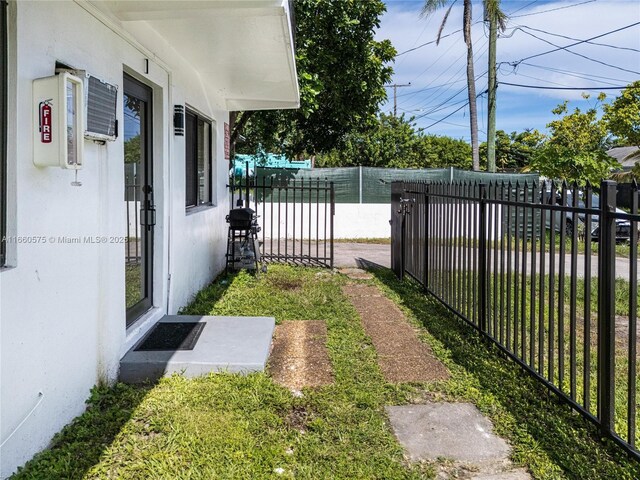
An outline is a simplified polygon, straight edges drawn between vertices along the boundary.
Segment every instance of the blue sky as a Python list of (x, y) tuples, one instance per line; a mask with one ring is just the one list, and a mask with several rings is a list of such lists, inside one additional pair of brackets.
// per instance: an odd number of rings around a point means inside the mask
[[(567, 46), (575, 41), (556, 36), (561, 35), (581, 40), (596, 36), (640, 21), (640, 0), (580, 0), (564, 1), (502, 0), (502, 9), (511, 17), (497, 44), (497, 62), (515, 62), (526, 57), (553, 49), (552, 45), (530, 35), (535, 35), (559, 46)], [(404, 84), (411, 82), (411, 87), (398, 88), (398, 114), (424, 117), (416, 120), (417, 127), (424, 128), (440, 120), (466, 103), (466, 52), (461, 31), (441, 40), (440, 45), (430, 44), (396, 58), (393, 83)], [(640, 75), (601, 64), (564, 51), (560, 51), (525, 61), (515, 68), (505, 63), (499, 69), (498, 80), (511, 83), (542, 86), (567, 86), (576, 87), (619, 86), (640, 79)], [(570, 107), (588, 108), (595, 103), (596, 90), (590, 100), (582, 100), (580, 91), (540, 90), (500, 85), (498, 90), (497, 128), (508, 132), (536, 128), (544, 132), (547, 124), (555, 117), (550, 111), (565, 99), (570, 101)], [(376, 37), (390, 39), (399, 53), (435, 39), (446, 9), (441, 9), (427, 18), (419, 18), (422, 1), (386, 0), (387, 8)], [(571, 48), (575, 53), (633, 72), (640, 72), (640, 25), (594, 40), (605, 45), (582, 44)], [(476, 76), (482, 75), (476, 84), (478, 94), (487, 88), (487, 32), (482, 20), (482, 2), (473, 2), (473, 39)], [(428, 129), (427, 133), (469, 139), (468, 106)], [(459, 30), (462, 24), (462, 0), (457, 0), (447, 21), (443, 36)], [(486, 95), (478, 99), (478, 121), (481, 142), (486, 139)], [(393, 90), (388, 88), (389, 100), (382, 108), (386, 113), (393, 110)], [(606, 92), (610, 101), (619, 91), (611, 90)]]

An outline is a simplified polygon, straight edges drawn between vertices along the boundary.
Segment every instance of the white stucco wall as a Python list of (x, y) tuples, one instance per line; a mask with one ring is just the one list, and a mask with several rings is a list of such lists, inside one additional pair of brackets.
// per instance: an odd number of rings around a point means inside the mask
[(389, 238), (391, 234), (389, 221), (391, 216), (390, 211), (390, 204), (336, 204), (336, 208), (334, 220), (334, 238)]
[[(0, 451), (1, 464), (0, 477), (5, 477), (47, 445), (53, 435), (83, 410), (91, 387), (100, 381), (115, 381), (120, 357), (163, 313), (174, 313), (223, 268), (226, 237), (225, 216), (228, 210), (225, 185), (228, 168), (223, 149), (224, 124), (229, 116), (216, 92), (207, 90), (195, 70), (143, 22), (126, 27), (136, 34), (137, 42), (115, 25), (72, 2), (21, 2), (10, 2), (12, 53), (18, 59), (10, 87), (9, 148), (9, 235), (46, 239), (46, 243), (8, 245), (9, 268), (0, 272), (0, 442), (5, 442)], [(32, 161), (32, 80), (54, 74), (56, 60), (87, 71), (119, 87), (119, 105), (122, 101), (123, 71), (128, 72), (154, 88), (154, 173), (157, 222), (155, 231), (154, 286), (153, 309), (127, 332), (125, 325), (124, 244), (61, 244), (51, 238), (95, 236), (122, 237), (126, 231), (124, 192), (123, 136), (105, 145), (85, 142), (85, 167), (78, 173), (82, 187), (70, 186), (75, 174), (58, 168), (36, 168)], [(213, 120), (216, 133), (214, 163), (216, 206), (187, 215), (185, 209), (184, 137), (173, 136), (173, 104), (186, 104)], [(149, 74), (143, 73), (144, 59), (149, 58)], [(123, 117), (121, 106), (117, 111), (122, 131)]]
[[(308, 239), (311, 233), (311, 239), (329, 237), (330, 231), (329, 207), (326, 216), (322, 203), (318, 209), (314, 202), (310, 209), (308, 204), (281, 203), (278, 212), (278, 205), (276, 201), (272, 212), (270, 204), (266, 204), (263, 212), (262, 204), (258, 205), (259, 224), (264, 231), (265, 238), (301, 238)], [(390, 204), (352, 204), (336, 203), (334, 219), (334, 238), (338, 239), (353, 238), (390, 238)]]

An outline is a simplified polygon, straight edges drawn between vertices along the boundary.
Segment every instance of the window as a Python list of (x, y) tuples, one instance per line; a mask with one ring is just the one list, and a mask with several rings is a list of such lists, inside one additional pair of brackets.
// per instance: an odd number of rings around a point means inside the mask
[(3, 0), (0, 3), (0, 267), (4, 266), (6, 262), (6, 233), (7, 201), (6, 188), (7, 190), (6, 175), (7, 158), (6, 154), (7, 100), (7, 56), (8, 52), (7, 47), (7, 1)]
[(202, 205), (212, 205), (212, 154), (211, 150), (212, 138), (212, 123), (194, 112), (187, 110), (185, 120), (186, 162), (186, 207), (190, 208)]

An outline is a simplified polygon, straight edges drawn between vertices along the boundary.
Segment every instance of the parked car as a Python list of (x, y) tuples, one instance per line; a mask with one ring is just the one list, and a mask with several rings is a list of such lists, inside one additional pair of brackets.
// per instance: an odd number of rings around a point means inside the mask
[[(631, 233), (632, 231), (631, 222), (617, 218), (616, 223), (616, 243), (629, 243), (631, 240)], [(594, 243), (599, 241), (599, 224), (596, 224), (595, 228), (592, 229), (591, 235), (591, 239)], [(637, 230), (638, 234), (636, 237), (636, 243), (640, 238), (640, 230)]]
[[(567, 211), (565, 212), (555, 211), (554, 229), (559, 232), (562, 227), (562, 216), (564, 213), (565, 219), (565, 233), (568, 238), (573, 235), (574, 228), (578, 228), (578, 234), (581, 239), (587, 236), (585, 231), (586, 223), (586, 213), (579, 213), (576, 215), (577, 225), (574, 225), (574, 213)], [(628, 243), (631, 239), (631, 222), (625, 219), (616, 219), (616, 242), (621, 243)], [(591, 215), (591, 231), (589, 234), (591, 241), (599, 241), (599, 215)], [(595, 209), (599, 209), (599, 196), (596, 194), (592, 194), (591, 208)], [(586, 203), (582, 192), (579, 192), (578, 208), (586, 208)], [(566, 194), (566, 206), (573, 206), (572, 192)], [(562, 195), (558, 192), (556, 200), (556, 205), (562, 205)], [(616, 208), (616, 213), (628, 213)], [(547, 219), (547, 228), (550, 228), (550, 221)]]

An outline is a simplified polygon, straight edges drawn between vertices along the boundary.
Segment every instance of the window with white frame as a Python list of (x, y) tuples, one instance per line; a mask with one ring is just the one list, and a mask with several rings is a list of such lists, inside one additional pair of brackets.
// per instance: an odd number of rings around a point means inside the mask
[(191, 110), (187, 110), (185, 117), (185, 134), (186, 150), (185, 154), (186, 198), (186, 209), (204, 205), (212, 205), (212, 122)]

